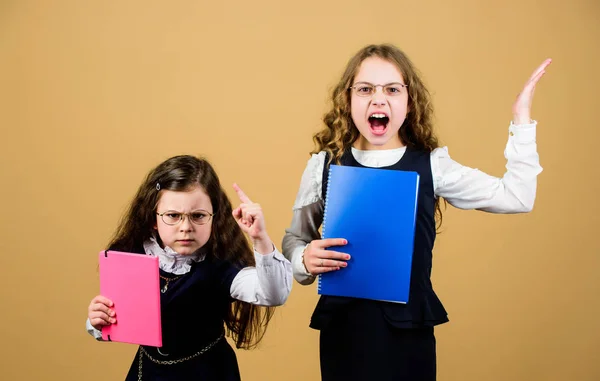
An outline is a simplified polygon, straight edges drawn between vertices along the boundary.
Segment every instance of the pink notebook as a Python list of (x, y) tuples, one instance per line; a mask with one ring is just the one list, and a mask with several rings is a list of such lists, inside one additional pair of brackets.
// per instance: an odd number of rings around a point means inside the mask
[(162, 342), (159, 273), (158, 258), (146, 255), (107, 250), (99, 253), (100, 290), (100, 294), (112, 300), (117, 322), (102, 328), (102, 336), (104, 340), (119, 342), (161, 347)]

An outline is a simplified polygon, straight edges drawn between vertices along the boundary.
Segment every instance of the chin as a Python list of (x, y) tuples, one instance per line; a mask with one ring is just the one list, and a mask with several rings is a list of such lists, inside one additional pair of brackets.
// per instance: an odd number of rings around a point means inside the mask
[(201, 247), (182, 247), (184, 248), (179, 248), (176, 250), (175, 250), (178, 254), (183, 255), (190, 255), (195, 253)]
[(377, 148), (382, 148), (388, 144), (390, 142), (391, 138), (388, 136), (377, 136), (369, 139), (367, 139), (367, 141), (371, 146), (375, 146)]
[(386, 136), (377, 136), (368, 140), (369, 143), (376, 146), (382, 146), (386, 144), (390, 141), (390, 138)]

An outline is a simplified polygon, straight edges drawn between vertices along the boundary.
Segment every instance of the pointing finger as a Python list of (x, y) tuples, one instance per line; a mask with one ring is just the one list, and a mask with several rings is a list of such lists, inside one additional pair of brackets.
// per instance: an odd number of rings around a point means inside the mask
[(249, 198), (243, 191), (235, 182), (233, 185), (233, 187), (237, 194), (241, 202), (246, 203), (252, 203), (252, 202)]

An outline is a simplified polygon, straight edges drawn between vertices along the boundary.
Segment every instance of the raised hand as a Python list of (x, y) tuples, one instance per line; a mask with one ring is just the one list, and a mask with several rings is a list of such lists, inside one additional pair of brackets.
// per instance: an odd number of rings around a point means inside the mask
[(251, 201), (251, 200), (236, 183), (232, 185), (237, 194), (241, 202), (241, 204), (236, 208), (232, 212), (234, 218), (240, 227), (252, 240), (256, 251), (262, 254), (266, 254), (271, 253), (274, 249), (273, 244), (266, 231), (266, 226), (262, 209), (260, 205)]
[(530, 116), (531, 114), (531, 107), (536, 84), (545, 73), (547, 68), (553, 60), (547, 58), (533, 73), (518, 96), (513, 106), (513, 124), (526, 124), (531, 122)]

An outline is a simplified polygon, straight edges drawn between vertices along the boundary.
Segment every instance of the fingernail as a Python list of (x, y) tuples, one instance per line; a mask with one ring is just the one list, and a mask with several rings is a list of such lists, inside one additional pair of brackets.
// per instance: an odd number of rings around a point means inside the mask
[(343, 267), (347, 267), (347, 263), (343, 263), (342, 266)]
[(346, 258), (348, 260), (351, 258), (350, 255), (347, 255)]

